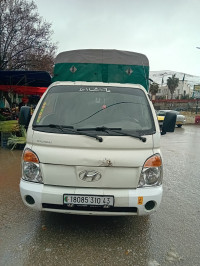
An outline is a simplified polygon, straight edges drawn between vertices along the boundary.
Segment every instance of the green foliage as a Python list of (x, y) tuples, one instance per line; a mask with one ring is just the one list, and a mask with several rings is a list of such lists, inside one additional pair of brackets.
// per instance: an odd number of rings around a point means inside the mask
[(18, 131), (19, 129), (18, 121), (16, 120), (10, 120), (6, 121), (0, 121), (0, 132), (11, 132)]
[(166, 96), (161, 96), (163, 95), (159, 96), (156, 98), (159, 100), (165, 100), (166, 98)]
[(159, 85), (157, 83), (153, 82), (154, 83), (151, 83), (149, 91), (152, 95), (156, 95), (158, 93)]
[(190, 99), (189, 94), (185, 94), (187, 95), (183, 95), (182, 94), (181, 99), (189, 99), (189, 97)]
[(8, 146), (12, 146), (11, 149), (12, 150), (19, 144), (25, 144), (26, 142), (26, 131), (24, 127), (23, 126), (19, 126), (21, 127), (19, 128), (21, 136), (19, 137), (15, 135), (12, 135), (12, 136), (8, 138), (7, 144)]
[(176, 74), (172, 75), (172, 77), (169, 77), (167, 80), (167, 85), (170, 91), (171, 95), (171, 99), (173, 99), (173, 95), (175, 91), (176, 87), (177, 88), (179, 84), (179, 78), (176, 78), (175, 75)]
[(5, 121), (7, 119), (2, 115), (0, 113), (0, 121)]

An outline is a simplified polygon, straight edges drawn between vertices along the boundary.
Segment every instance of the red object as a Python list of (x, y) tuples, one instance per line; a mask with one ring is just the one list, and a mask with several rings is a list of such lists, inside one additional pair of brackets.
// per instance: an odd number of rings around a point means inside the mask
[(23, 99), (22, 97), (22, 102), (24, 103), (28, 103), (29, 99), (24, 97)]
[(200, 116), (195, 116), (195, 124), (200, 124)]
[(0, 85), (0, 90), (5, 91), (12, 92), (20, 94), (29, 95), (38, 95), (40, 96), (46, 91), (47, 87), (38, 87), (28, 86), (12, 85)]

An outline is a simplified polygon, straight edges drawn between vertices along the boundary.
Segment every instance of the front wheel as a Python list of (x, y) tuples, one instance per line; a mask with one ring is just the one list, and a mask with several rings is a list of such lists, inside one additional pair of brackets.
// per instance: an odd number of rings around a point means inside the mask
[(181, 129), (182, 125), (177, 125), (179, 129), (180, 127)]

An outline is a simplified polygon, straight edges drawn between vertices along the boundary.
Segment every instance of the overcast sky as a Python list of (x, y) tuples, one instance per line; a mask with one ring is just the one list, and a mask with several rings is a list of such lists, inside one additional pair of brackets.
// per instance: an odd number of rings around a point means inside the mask
[(56, 0), (34, 0), (37, 5), (39, 14), (47, 21), (52, 23), (52, 29), (54, 33), (51, 40), (58, 43), (58, 53), (64, 51), (78, 49), (114, 49), (125, 50), (143, 53), (149, 58), (151, 71), (166, 70), (170, 70), (200, 76), (200, 49), (195, 48), (200, 46), (200, 0)]

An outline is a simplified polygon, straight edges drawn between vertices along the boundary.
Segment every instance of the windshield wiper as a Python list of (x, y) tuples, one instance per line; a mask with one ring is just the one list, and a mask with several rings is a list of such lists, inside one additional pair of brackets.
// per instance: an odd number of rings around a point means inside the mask
[(82, 132), (80, 132), (77, 130), (73, 128), (75, 127), (71, 126), (60, 125), (54, 124), (51, 124), (47, 125), (33, 125), (33, 128), (37, 128), (38, 127), (42, 128), (43, 127), (47, 127), (59, 129), (62, 133), (65, 133), (66, 131), (71, 132), (76, 134), (88, 136), (96, 139), (100, 142), (103, 142), (103, 138), (96, 135), (93, 135), (88, 133)]
[(76, 125), (84, 121), (85, 121), (94, 116), (100, 112), (105, 111), (107, 109), (112, 107), (116, 105), (125, 104), (132, 104), (135, 102), (116, 102), (116, 103), (109, 105), (104, 109), (101, 109), (92, 114), (85, 118), (73, 124), (74, 125)]
[(79, 131), (93, 131), (91, 130), (100, 131), (107, 132), (108, 134), (108, 131), (114, 132), (118, 134), (121, 134), (123, 136), (128, 136), (140, 139), (141, 141), (146, 142), (146, 138), (139, 135), (136, 135), (124, 132), (123, 130), (122, 132), (122, 128), (111, 128), (103, 126), (102, 127), (88, 128), (81, 128), (76, 130)]
[(109, 130), (123, 130), (120, 128), (110, 128), (103, 126), (101, 127), (87, 128), (78, 128), (77, 131), (101, 131), (105, 132)]
[(50, 124), (46, 125), (33, 125), (33, 128), (42, 127), (59, 128), (57, 129), (62, 128), (72, 129), (75, 127), (71, 126), (60, 125), (54, 124)]

